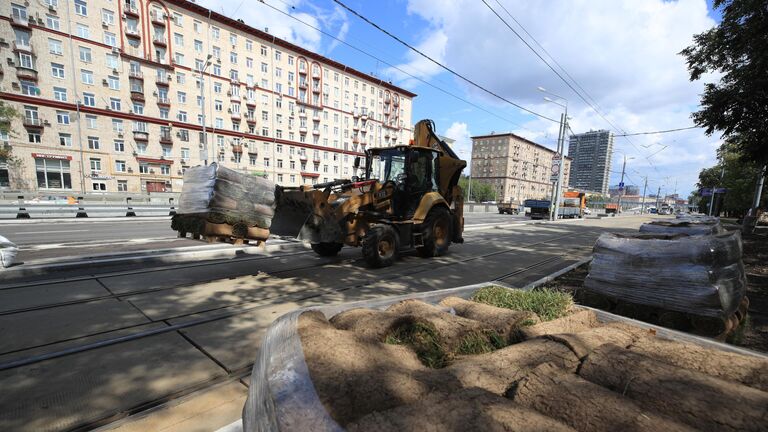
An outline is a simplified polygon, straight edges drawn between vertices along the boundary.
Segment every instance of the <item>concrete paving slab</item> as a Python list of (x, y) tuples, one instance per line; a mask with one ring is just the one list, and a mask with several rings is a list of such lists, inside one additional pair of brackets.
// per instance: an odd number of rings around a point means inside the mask
[(98, 432), (112, 431), (117, 432), (144, 432), (148, 431), (165, 432), (210, 432), (215, 431), (241, 418), (243, 406), (247, 397), (247, 387), (238, 380), (220, 385), (194, 393), (162, 406), (144, 413), (139, 414), (99, 429)]
[(167, 333), (0, 372), (0, 407), (0, 431), (56, 431), (73, 429), (107, 417), (127, 412), (147, 402), (169, 396), (224, 375), (224, 371), (176, 333)]
[(127, 326), (133, 326), (149, 322), (141, 313), (127, 303), (113, 299), (107, 299), (81, 304), (70, 305), (0, 316), (0, 354), (36, 346), (84, 336), (99, 332), (104, 332)]
[(49, 305), (64, 302), (68, 302), (81, 300), (108, 295), (111, 293), (95, 280), (84, 280), (82, 281), (64, 282), (25, 286), (17, 288), (0, 289), (0, 312), (4, 312), (14, 310)]

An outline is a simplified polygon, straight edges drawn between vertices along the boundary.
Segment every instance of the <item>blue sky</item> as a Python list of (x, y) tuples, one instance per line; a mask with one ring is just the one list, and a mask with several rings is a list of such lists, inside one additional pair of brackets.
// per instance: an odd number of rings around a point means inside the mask
[[(585, 91), (600, 114), (585, 103), (539, 59), (480, 0), (454, 0), (446, 3), (423, 0), (370, 1), (342, 0), (345, 4), (461, 74), (509, 100), (551, 118), (559, 118), (561, 107), (544, 101), (536, 88), (540, 85), (568, 100), (571, 129), (577, 133), (595, 128), (639, 132), (691, 126), (690, 113), (696, 110), (704, 82), (689, 83), (684, 61), (677, 53), (691, 43), (692, 36), (714, 26), (721, 16), (711, 8), (711, 0), (551, 0), (543, 3), (520, 0), (486, 0), (501, 16), (554, 66), (553, 57)], [(469, 85), (421, 57), (329, 0), (308, 1), (302, 0), (198, 0), (200, 4), (230, 16), (235, 16), (258, 28), (269, 27), (270, 32), (365, 72), (369, 72), (419, 94), (414, 102), (413, 121), (427, 117), (436, 121), (439, 132), (456, 139), (458, 150), (469, 151), (469, 136), (510, 131), (553, 148), (559, 125), (528, 114)], [(676, 133), (616, 139), (612, 183), (618, 183), (623, 155), (628, 156), (626, 184), (641, 184), (647, 175), (650, 190), (687, 195), (695, 186), (699, 170), (715, 163), (715, 150), (720, 144), (719, 136), (707, 137), (699, 128)], [(307, 22), (385, 61), (379, 62), (279, 12), (275, 9)], [(410, 74), (443, 90), (438, 90), (410, 76)], [(470, 101), (475, 107), (445, 93)], [(537, 42), (552, 56), (542, 52)], [(526, 37), (525, 30), (536, 40)]]

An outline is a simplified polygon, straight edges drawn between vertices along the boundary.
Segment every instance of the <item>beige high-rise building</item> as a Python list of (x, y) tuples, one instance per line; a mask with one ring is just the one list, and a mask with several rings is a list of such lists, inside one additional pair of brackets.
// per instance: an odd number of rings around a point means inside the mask
[(0, 143), (11, 144), (14, 161), (0, 160), (0, 188), (45, 192), (180, 192), (184, 169), (208, 161), (257, 175), (264, 175), (282, 185), (298, 185), (352, 176), (353, 159), (368, 146), (386, 146), (408, 142), (411, 135), (413, 93), (272, 36), (267, 29), (261, 31), (185, 0), (13, 0), (0, 4), (0, 98), (18, 110), (21, 116), (12, 120), (10, 136), (0, 136)]
[[(520, 204), (527, 199), (549, 199), (552, 191), (551, 173), (553, 157), (556, 152), (536, 143), (511, 133), (478, 136), (472, 137), (472, 156), (471, 173), (473, 179), (493, 186), (497, 194), (497, 201)], [(570, 171), (571, 159), (566, 157), (563, 166), (563, 191), (567, 188)]]

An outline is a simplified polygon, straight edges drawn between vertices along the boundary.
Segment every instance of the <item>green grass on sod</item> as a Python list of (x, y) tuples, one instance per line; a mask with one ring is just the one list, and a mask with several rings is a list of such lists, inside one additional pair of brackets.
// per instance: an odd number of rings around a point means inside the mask
[(426, 323), (414, 322), (408, 322), (395, 328), (391, 333), (386, 336), (384, 342), (389, 344), (400, 345), (406, 345), (412, 348), (422, 363), (426, 366), (432, 368), (441, 368), (446, 366), (449, 360), (449, 356), (444, 349), (438, 333), (434, 327)]
[(574, 303), (571, 295), (567, 293), (546, 289), (525, 291), (505, 288), (496, 286), (492, 286), (479, 289), (473, 296), (472, 300), (478, 302), (498, 307), (521, 311), (528, 311), (536, 313), (542, 321), (548, 321), (568, 315)]

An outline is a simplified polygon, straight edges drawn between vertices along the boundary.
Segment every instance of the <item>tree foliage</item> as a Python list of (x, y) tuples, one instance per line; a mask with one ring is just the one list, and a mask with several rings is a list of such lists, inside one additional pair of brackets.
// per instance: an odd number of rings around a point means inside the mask
[[(469, 201), (479, 202), (494, 201), (496, 200), (496, 190), (490, 185), (479, 181), (475, 179), (472, 179), (471, 184), (471, 196)], [(466, 196), (468, 190), (469, 180), (467, 176), (462, 176), (459, 180), (459, 185)]]
[[(12, 107), (1, 101), (0, 102), (0, 132), (2, 135), (11, 134), (11, 120), (19, 115), (17, 111)], [(0, 160), (7, 162), (13, 162), (12, 149), (10, 145), (0, 145)]]
[(722, 21), (718, 26), (694, 36), (694, 44), (680, 52), (686, 58), (691, 80), (698, 80), (705, 74), (711, 72), (722, 74), (718, 83), (706, 83), (701, 100), (701, 110), (691, 114), (694, 122), (705, 129), (708, 135), (718, 131), (722, 133), (722, 137), (734, 143), (746, 159), (768, 164), (768, 152), (765, 147), (768, 134), (768, 60), (768, 10), (765, 0), (714, 0), (713, 7), (722, 10)]
[[(698, 188), (726, 188), (727, 192), (723, 197), (718, 196), (715, 204), (720, 206), (719, 209), (729, 215), (742, 216), (751, 207), (756, 185), (757, 177), (762, 167), (759, 163), (745, 161), (737, 145), (730, 142), (725, 142), (718, 151), (718, 164), (712, 167), (703, 169), (699, 175)], [(711, 197), (701, 197), (697, 202), (701, 211), (705, 211), (709, 208)], [(767, 198), (764, 187), (762, 202), (765, 203)]]

